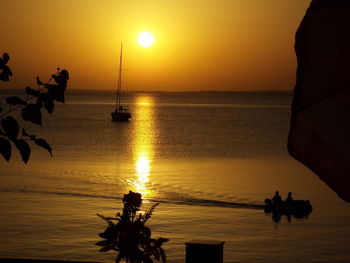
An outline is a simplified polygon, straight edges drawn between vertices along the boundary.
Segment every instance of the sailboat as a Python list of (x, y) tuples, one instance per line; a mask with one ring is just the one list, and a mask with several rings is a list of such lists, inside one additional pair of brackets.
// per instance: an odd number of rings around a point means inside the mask
[(122, 91), (122, 43), (121, 45), (119, 69), (118, 82), (116, 94), (116, 104), (115, 111), (111, 113), (112, 119), (112, 121), (119, 122), (124, 122), (128, 121), (131, 117), (131, 114), (127, 108), (125, 108), (121, 105)]

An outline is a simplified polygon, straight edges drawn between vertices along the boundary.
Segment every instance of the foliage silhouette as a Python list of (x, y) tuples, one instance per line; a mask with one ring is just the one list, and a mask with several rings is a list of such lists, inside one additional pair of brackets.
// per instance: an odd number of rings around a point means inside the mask
[[(57, 73), (52, 75), (48, 82), (44, 84), (37, 76), (36, 81), (38, 88), (33, 90), (30, 86), (25, 88), (25, 92), (28, 96), (25, 100), (20, 98), (17, 96), (11, 96), (6, 98), (5, 101), (9, 108), (7, 111), (3, 112), (4, 108), (0, 103), (0, 152), (6, 161), (10, 161), (12, 150), (11, 143), (14, 144), (17, 149), (20, 153), (24, 163), (28, 162), (31, 152), (31, 148), (27, 141), (33, 142), (38, 146), (48, 151), (52, 157), (52, 149), (49, 143), (45, 140), (34, 135), (28, 134), (23, 127), (20, 135), (20, 127), (16, 118), (9, 115), (11, 113), (17, 110), (21, 110), (21, 118), (25, 121), (31, 122), (37, 125), (42, 125), (42, 115), (41, 111), (44, 107), (49, 114), (52, 114), (54, 109), (54, 101), (64, 103), (64, 95), (69, 77), (68, 70), (57, 68)], [(4, 53), (0, 60), (0, 81), (9, 81), (12, 74), (11, 70), (7, 64), (10, 58), (8, 54)], [(54, 80), (55, 84), (50, 84), (51, 80)], [(35, 103), (29, 102), (34, 99), (36, 99)]]
[(151, 230), (145, 226), (146, 222), (150, 219), (155, 207), (159, 205), (159, 203), (154, 204), (150, 209), (143, 214), (138, 212), (142, 204), (141, 194), (130, 191), (128, 194), (125, 194), (123, 200), (124, 206), (122, 214), (118, 213), (117, 212), (116, 217), (108, 217), (98, 214), (97, 215), (108, 223), (108, 226), (103, 233), (98, 235), (105, 240), (97, 242), (95, 245), (103, 247), (98, 251), (103, 252), (114, 250), (119, 252), (116, 259), (116, 263), (117, 263), (124, 259), (128, 263), (153, 263), (153, 258), (158, 261), (166, 262), (166, 254), (162, 247), (163, 243), (169, 240), (161, 237), (157, 239), (151, 238)]

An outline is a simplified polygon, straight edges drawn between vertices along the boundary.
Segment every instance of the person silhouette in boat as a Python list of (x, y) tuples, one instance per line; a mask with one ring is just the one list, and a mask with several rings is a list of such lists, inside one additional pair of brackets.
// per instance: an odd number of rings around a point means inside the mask
[(289, 192), (287, 197), (285, 201), (287, 203), (285, 204), (289, 204), (293, 203), (294, 199), (292, 198), (292, 194), (293, 193)]
[(276, 191), (274, 196), (272, 198), (272, 205), (276, 208), (280, 208), (282, 203), (282, 199), (280, 195), (279, 196), (279, 191)]

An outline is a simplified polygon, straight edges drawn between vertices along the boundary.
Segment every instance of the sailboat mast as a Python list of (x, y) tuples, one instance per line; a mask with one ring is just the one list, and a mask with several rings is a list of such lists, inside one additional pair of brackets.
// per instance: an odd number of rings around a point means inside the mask
[(119, 68), (118, 81), (116, 101), (116, 108), (119, 108), (121, 104), (121, 93), (122, 77), (122, 73), (121, 75), (122, 71), (122, 42), (121, 44), (120, 55)]

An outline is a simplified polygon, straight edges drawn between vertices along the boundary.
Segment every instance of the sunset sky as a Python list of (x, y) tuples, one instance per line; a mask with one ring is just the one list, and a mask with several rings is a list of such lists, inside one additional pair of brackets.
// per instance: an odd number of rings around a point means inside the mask
[[(69, 89), (89, 89), (112, 90), (116, 86), (120, 44), (124, 45), (123, 85), (130, 91), (145, 90), (158, 91), (239, 90), (290, 90), (294, 87), (296, 62), (293, 48), (295, 32), (311, 0), (146, 0), (21, 0), (13, 0), (1, 2), (1, 37), (0, 53), (7, 52), (11, 55), (10, 66), (14, 74), (13, 80), (9, 83), (1, 83), (0, 88), (23, 88), (28, 85), (34, 86), (35, 75), (45, 79), (55, 72), (56, 67), (66, 68), (70, 73), (71, 77)], [(143, 31), (153, 32), (155, 42), (150, 48), (143, 48), (137, 42), (137, 35)]]

